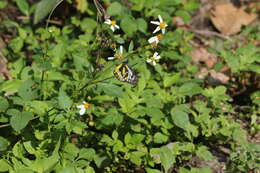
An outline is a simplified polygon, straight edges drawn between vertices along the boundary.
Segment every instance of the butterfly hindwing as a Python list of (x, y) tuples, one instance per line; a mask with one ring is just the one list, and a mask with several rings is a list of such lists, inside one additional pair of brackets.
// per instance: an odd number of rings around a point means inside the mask
[(127, 82), (133, 85), (137, 84), (136, 83), (137, 78), (134, 72), (129, 66), (127, 63), (124, 63), (117, 65), (113, 73), (115, 77), (119, 80), (123, 82)]

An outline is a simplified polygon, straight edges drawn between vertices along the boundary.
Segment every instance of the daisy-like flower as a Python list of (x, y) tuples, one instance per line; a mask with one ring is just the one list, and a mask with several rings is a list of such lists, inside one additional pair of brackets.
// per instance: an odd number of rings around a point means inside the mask
[(87, 108), (89, 108), (90, 104), (86, 103), (88, 102), (83, 101), (83, 104), (77, 106), (78, 109), (80, 109), (79, 112), (80, 116), (81, 115), (85, 114)]
[(110, 25), (110, 29), (114, 32), (115, 30), (121, 28), (117, 25), (115, 20), (106, 19), (104, 23)]
[(160, 15), (158, 15), (159, 21), (151, 21), (152, 24), (158, 25), (158, 27), (152, 32), (155, 33), (161, 30), (162, 30), (162, 34), (166, 33), (165, 32), (165, 28), (168, 26), (166, 22), (165, 23)]
[(155, 52), (153, 55), (153, 56), (146, 60), (147, 63), (151, 63), (151, 61), (154, 66), (156, 65), (156, 64), (159, 60), (161, 58), (159, 54), (157, 53), (159, 52)]
[(124, 58), (123, 53), (123, 46), (120, 46), (119, 51), (114, 54), (114, 57), (108, 57), (108, 60), (121, 59), (123, 59)]
[(159, 34), (157, 35), (152, 37), (148, 39), (148, 42), (151, 44), (156, 44), (156, 46), (159, 42), (160, 39), (161, 41), (162, 35), (163, 34)]

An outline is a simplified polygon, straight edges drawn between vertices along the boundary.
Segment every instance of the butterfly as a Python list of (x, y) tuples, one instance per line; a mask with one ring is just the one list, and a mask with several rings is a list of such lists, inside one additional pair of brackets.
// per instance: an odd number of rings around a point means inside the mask
[(136, 85), (137, 79), (137, 77), (135, 73), (130, 67), (127, 62), (124, 62), (116, 66), (113, 73), (116, 78), (120, 81), (129, 83), (133, 85)]

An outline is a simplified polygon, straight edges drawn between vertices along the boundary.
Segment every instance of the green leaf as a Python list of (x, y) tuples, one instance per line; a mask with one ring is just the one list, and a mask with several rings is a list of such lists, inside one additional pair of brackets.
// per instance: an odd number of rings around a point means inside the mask
[(82, 13), (85, 11), (86, 11), (86, 10), (88, 6), (88, 4), (87, 0), (76, 0), (77, 6), (76, 6), (78, 10)]
[(60, 72), (55, 71), (51, 70), (50, 70), (46, 72), (45, 75), (45, 80), (54, 81), (66, 81), (68, 78), (68, 76), (64, 75)]
[(145, 167), (146, 172), (149, 173), (161, 173), (161, 171), (156, 169), (146, 168)]
[(0, 96), (0, 112), (5, 112), (9, 106), (9, 105), (8, 101), (4, 98), (1, 98)]
[(42, 0), (37, 4), (34, 16), (34, 24), (36, 24), (45, 17), (52, 11), (52, 9), (56, 7), (56, 4), (62, 0)]
[(146, 155), (145, 154), (144, 152), (138, 151), (133, 151), (135, 152), (131, 152), (130, 155), (130, 161), (137, 165), (141, 165), (143, 158), (142, 160), (142, 156)]
[(180, 73), (175, 73), (177, 74), (169, 74), (165, 75), (165, 77), (163, 79), (163, 83), (164, 87), (169, 87), (174, 84), (180, 80)]
[(19, 131), (26, 127), (28, 123), (33, 117), (33, 113), (29, 112), (23, 112), (13, 115), (12, 116), (10, 120), (10, 122), (11, 126), (14, 130)]
[(162, 165), (165, 170), (165, 172), (169, 172), (167, 171), (169, 170), (172, 165), (173, 167), (173, 163), (175, 163), (175, 157), (172, 152), (168, 147), (164, 147), (160, 148), (160, 158)]
[(8, 2), (4, 0), (5, 1), (0, 1), (0, 9), (1, 9), (5, 8), (8, 4)]
[(143, 18), (139, 18), (136, 20), (137, 24), (138, 30), (144, 33), (148, 32), (147, 31), (147, 26), (148, 28), (147, 23)]
[(16, 93), (20, 87), (23, 82), (22, 80), (14, 79), (12, 80), (8, 80), (10, 81), (5, 82), (1, 85), (0, 86), (0, 91), (4, 91), (10, 93)]
[(24, 45), (24, 39), (21, 37), (16, 37), (9, 42), (9, 46), (15, 53), (19, 53), (23, 47)]
[(35, 162), (32, 162), (34, 163), (30, 165), (30, 168), (34, 170), (35, 172), (39, 172), (43, 173), (47, 172), (51, 172), (53, 171), (55, 166), (57, 165), (60, 158), (58, 150), (59, 150), (60, 146), (60, 140), (59, 140), (56, 145), (54, 150), (51, 156), (49, 157), (41, 158), (37, 158)]
[(121, 97), (123, 94), (122, 88), (116, 85), (112, 84), (99, 84), (98, 87), (99, 85), (100, 89), (104, 91), (106, 95), (111, 96), (117, 97)]
[(28, 153), (33, 154), (35, 154), (36, 150), (34, 149), (32, 145), (32, 141), (27, 141), (23, 143), (24, 147)]
[(112, 16), (121, 15), (121, 14), (123, 10), (123, 8), (121, 4), (117, 2), (112, 2), (114, 3), (111, 3), (107, 10), (107, 14), (110, 16)]
[(132, 40), (131, 41), (128, 48), (128, 53), (131, 53), (132, 52), (134, 48), (134, 44)]
[[(6, 150), (9, 145), (10, 145), (10, 142), (6, 139), (4, 137), (0, 136), (0, 151), (2, 151)], [(1, 164), (0, 163), (0, 165), (1, 165)]]
[(94, 149), (90, 148), (84, 148), (80, 150), (79, 154), (77, 159), (83, 159), (90, 160), (90, 161), (94, 159), (96, 153)]
[(179, 91), (182, 96), (183, 95), (192, 96), (196, 94), (198, 94), (202, 92), (202, 89), (198, 84), (194, 83), (187, 83), (183, 85), (179, 88)]
[(166, 135), (159, 132), (157, 132), (156, 134), (155, 132), (154, 138), (154, 142), (160, 144), (167, 142), (169, 137)]
[(33, 90), (33, 85), (35, 85), (35, 82), (30, 79), (29, 79), (25, 81), (24, 81), (20, 87), (18, 91), (18, 95), (21, 97), (22, 97), (23, 100), (30, 101), (38, 97), (38, 95), (37, 90)]
[(136, 11), (140, 11), (144, 8), (146, 0), (132, 0), (133, 3), (134, 1), (134, 5), (132, 6), (132, 10)]
[(199, 147), (196, 151), (196, 155), (201, 158), (207, 161), (211, 161), (214, 160), (214, 156), (208, 151), (207, 147), (203, 146)]
[(33, 109), (30, 111), (36, 114), (41, 115), (47, 114), (46, 113), (50, 108), (50, 107), (46, 101), (42, 101), (34, 100), (32, 102), (31, 100), (28, 104), (29, 107)]
[(73, 102), (70, 98), (66, 93), (65, 91), (64, 91), (60, 88), (59, 92), (58, 101), (60, 108), (65, 109), (69, 109), (72, 104), (73, 104)]
[(80, 25), (82, 30), (88, 34), (92, 34), (97, 26), (97, 24), (96, 20), (94, 20), (91, 18), (84, 18), (81, 22), (81, 23)]
[(185, 130), (187, 126), (188, 126), (190, 122), (189, 121), (189, 117), (187, 113), (181, 110), (174, 108), (173, 108), (171, 112), (171, 116), (174, 123), (176, 125), (181, 128)]
[(149, 117), (151, 117), (151, 122), (156, 125), (156, 124), (160, 122), (160, 121), (164, 116), (164, 114), (160, 109), (156, 108), (146, 108), (146, 112)]
[(16, 0), (16, 3), (19, 9), (27, 16), (29, 16), (29, 5), (26, 0)]
[(132, 36), (137, 30), (137, 26), (136, 21), (133, 17), (129, 15), (125, 15), (121, 21), (120, 25), (122, 29), (128, 36)]
[[(6, 160), (2, 159), (0, 161), (1, 168), (0, 166), (0, 172), (7, 172), (10, 168), (11, 170), (11, 167)], [(1, 138), (1, 137), (0, 136), (0, 138)], [(0, 151), (1, 151), (1, 150), (0, 149)]]

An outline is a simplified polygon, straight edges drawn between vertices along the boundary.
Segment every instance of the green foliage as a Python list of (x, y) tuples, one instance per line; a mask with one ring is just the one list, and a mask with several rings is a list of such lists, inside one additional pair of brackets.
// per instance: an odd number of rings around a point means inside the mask
[[(0, 128), (2, 132), (0, 138), (0, 172), (34, 172), (38, 173), (51, 172), (73, 173), (116, 172), (145, 171), (149, 173), (169, 172), (177, 168), (180, 173), (209, 173), (214, 171), (206, 164), (199, 168), (182, 168), (192, 157), (197, 157), (206, 162), (217, 161), (217, 156), (214, 147), (223, 145), (229, 148), (227, 171), (239, 171), (244, 172), (257, 169), (259, 145), (247, 142), (246, 133), (232, 117), (235, 111), (230, 101), (229, 90), (229, 83), (225, 86), (214, 86), (206, 85), (202, 80), (195, 77), (198, 70), (196, 66), (191, 64), (191, 59), (188, 55), (192, 48), (188, 43), (195, 35), (185, 30), (174, 29), (170, 26), (172, 16), (181, 16), (185, 22), (189, 22), (193, 13), (200, 5), (196, 0), (187, 1), (175, 0), (130, 0), (124, 3), (120, 1), (106, 0), (103, 5), (107, 5), (106, 12), (121, 27), (113, 33), (107, 25), (96, 20), (98, 13), (93, 2), (83, 0), (78, 2), (75, 9), (73, 5), (75, 1), (68, 0), (66, 5), (77, 10), (75, 15), (64, 18), (64, 25), (58, 26), (52, 25), (46, 28), (40, 24), (31, 26), (29, 22), (22, 25), (13, 21), (4, 21), (0, 28), (16, 33), (5, 48), (1, 51), (8, 60), (8, 65), (12, 80), (6, 80), (0, 79)], [(259, 49), (251, 43), (238, 48), (234, 51), (230, 51), (225, 48), (220, 53), (226, 64), (230, 67), (232, 72), (238, 74), (243, 71), (260, 72), (256, 67), (259, 62)], [(33, 5), (25, 0), (15, 0), (17, 7), (26, 17), (34, 14), (34, 24), (38, 23), (51, 12), (60, 1), (56, 0), (42, 0)], [(119, 81), (112, 75), (116, 66), (126, 60), (137, 76), (138, 81), (135, 87), (128, 83)], [(149, 44), (147, 40), (154, 35), (153, 30), (157, 27), (149, 22), (156, 20), (159, 14), (168, 25), (162, 39), (157, 46)], [(255, 91), (251, 96), (253, 107), (248, 115), (253, 131), (259, 130), (258, 120), (259, 92)], [(108, 61), (107, 57), (115, 56), (120, 45), (124, 46), (124, 59), (117, 59), (113, 61)], [(162, 56), (156, 66), (145, 61), (157, 51)], [(2, 8), (5, 1), (0, 1)], [(79, 111), (85, 112), (79, 115)]]
[(242, 46), (233, 51), (222, 51), (221, 54), (222, 55), (224, 59), (231, 68), (232, 72), (237, 73), (243, 71), (253, 71), (257, 73), (260, 73), (259, 64), (260, 60), (259, 59), (260, 53), (259, 48), (257, 48), (254, 44), (250, 44), (249, 42), (249, 44)]
[[(60, 1), (64, 1), (62, 0), (42, 0), (37, 4), (36, 9), (34, 15), (34, 24), (36, 24), (50, 13), (54, 8)], [(22, 4), (24, 5), (19, 5), (18, 3), (19, 8), (24, 12), (25, 10), (25, 6), (26, 6), (24, 2), (21, 2), (23, 0), (18, 0), (16, 1), (20, 1), (20, 4), (24, 3)], [(22, 6), (24, 7), (21, 7)]]

